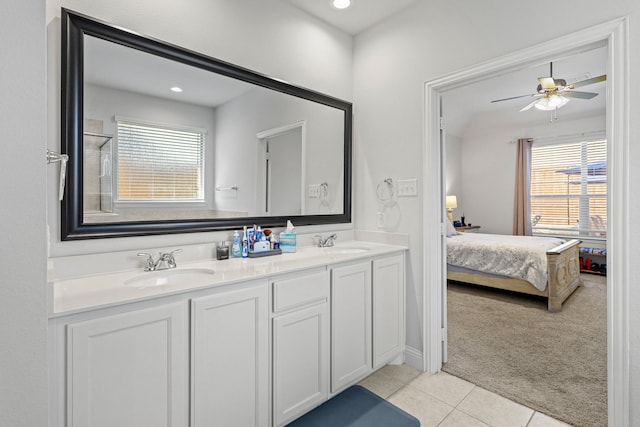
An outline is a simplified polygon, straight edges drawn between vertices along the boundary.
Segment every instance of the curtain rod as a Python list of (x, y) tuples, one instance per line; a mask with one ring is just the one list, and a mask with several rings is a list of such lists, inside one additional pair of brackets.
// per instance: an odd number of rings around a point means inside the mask
[[(531, 141), (542, 142), (552, 140), (560, 140), (565, 139), (586, 137), (595, 136), (606, 136), (605, 130), (596, 130), (598, 131), (593, 131), (577, 133), (573, 134), (565, 134), (561, 135), (549, 136), (534, 138), (526, 138)], [(509, 144), (515, 144), (519, 138), (509, 140)]]

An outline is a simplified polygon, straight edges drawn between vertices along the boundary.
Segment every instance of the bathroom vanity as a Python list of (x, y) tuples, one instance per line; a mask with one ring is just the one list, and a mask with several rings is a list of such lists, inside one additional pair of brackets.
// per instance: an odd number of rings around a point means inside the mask
[(144, 273), (142, 269), (52, 281), (49, 329), (51, 355), (50, 426), (266, 426), (281, 427), (390, 362), (402, 362), (405, 338), (405, 247), (352, 241), (329, 248), (299, 247), (296, 253), (253, 259), (212, 260), (179, 264), (176, 269)]

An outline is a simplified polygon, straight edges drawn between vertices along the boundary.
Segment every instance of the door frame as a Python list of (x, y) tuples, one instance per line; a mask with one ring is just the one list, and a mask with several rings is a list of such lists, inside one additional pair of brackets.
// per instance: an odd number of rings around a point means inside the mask
[(443, 92), (536, 63), (545, 62), (549, 57), (582, 50), (600, 45), (608, 47), (607, 74), (606, 131), (608, 143), (608, 213), (607, 338), (608, 416), (609, 425), (629, 426), (629, 317), (627, 301), (630, 275), (627, 235), (625, 231), (630, 228), (628, 176), (629, 168), (629, 77), (628, 16), (611, 21), (460, 70), (425, 83), (425, 111), (423, 155), (423, 219), (423, 250), (424, 256), (423, 279), (423, 370), (434, 373), (440, 371), (443, 357), (442, 344), (446, 330), (446, 318), (442, 324), (443, 285), (446, 281), (445, 261), (441, 242), (443, 229), (442, 151), (440, 147), (440, 109), (439, 100)]
[[(301, 131), (301, 176), (300, 180), (301, 192), (301, 215), (306, 215), (306, 161), (306, 121), (302, 120), (297, 122), (270, 129), (256, 133), (258, 145), (258, 160), (257, 175), (258, 179), (257, 186), (257, 206), (260, 206), (261, 215), (269, 214), (265, 209), (266, 204), (269, 203), (268, 211), (271, 212), (271, 207), (267, 197), (267, 188), (260, 183), (260, 177), (270, 174), (270, 170), (267, 170), (265, 166), (267, 158), (265, 140), (287, 133), (299, 128)], [(269, 182), (272, 180), (269, 175)]]

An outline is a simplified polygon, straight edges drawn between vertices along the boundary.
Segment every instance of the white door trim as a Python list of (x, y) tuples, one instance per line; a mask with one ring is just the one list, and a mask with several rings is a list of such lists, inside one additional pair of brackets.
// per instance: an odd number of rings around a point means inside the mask
[(609, 425), (629, 426), (629, 325), (627, 300), (630, 276), (627, 235), (625, 231), (630, 228), (628, 175), (629, 177), (629, 81), (628, 18), (624, 17), (596, 26), (449, 74), (425, 84), (425, 113), (423, 155), (424, 174), (423, 217), (424, 288), (423, 297), (423, 369), (429, 372), (438, 372), (443, 364), (440, 348), (442, 285), (445, 275), (439, 237), (441, 232), (440, 219), (443, 213), (441, 175), (441, 155), (439, 143), (438, 97), (445, 91), (540, 62), (565, 53), (574, 52), (600, 45), (608, 47), (607, 112), (607, 138), (609, 142), (608, 192), (609, 196), (608, 217), (608, 260), (607, 293), (608, 399)]

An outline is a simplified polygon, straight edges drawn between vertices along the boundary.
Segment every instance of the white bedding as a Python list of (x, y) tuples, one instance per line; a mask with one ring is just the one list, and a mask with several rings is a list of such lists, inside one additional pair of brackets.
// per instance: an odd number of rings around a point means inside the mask
[(526, 280), (542, 292), (546, 288), (547, 280), (547, 263), (546, 252), (564, 243), (564, 239), (532, 236), (518, 236), (477, 233), (461, 233), (447, 238), (447, 263), (456, 266), (493, 274)]

